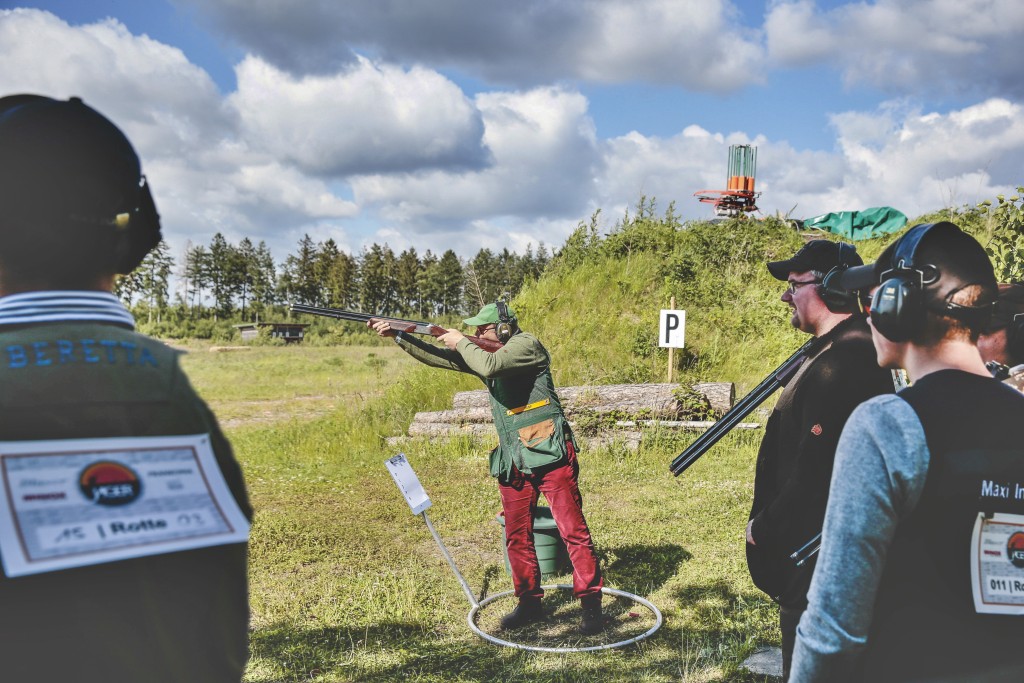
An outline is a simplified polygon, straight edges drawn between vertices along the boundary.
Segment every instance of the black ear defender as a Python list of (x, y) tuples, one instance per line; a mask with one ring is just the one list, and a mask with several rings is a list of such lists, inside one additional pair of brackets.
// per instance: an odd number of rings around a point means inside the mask
[(510, 315), (506, 302), (500, 299), (496, 301), (496, 306), (499, 318), (495, 328), (495, 331), (499, 341), (503, 344), (507, 342), (513, 336), (517, 329), (517, 324), (515, 318)]
[(853, 245), (843, 242), (838, 242), (839, 252), (837, 265), (830, 270), (823, 278), (821, 283), (817, 288), (818, 294), (829, 310), (835, 313), (852, 311), (857, 309), (857, 296), (855, 292), (848, 291), (839, 286), (838, 281), (843, 272), (849, 268), (853, 259), (857, 254), (856, 249)]
[(932, 265), (918, 266), (915, 262), (916, 251), (922, 239), (935, 224), (923, 224), (914, 227), (897, 242), (891, 262), (892, 267), (880, 274), (880, 284), (872, 297), (870, 312), (872, 325), (886, 338), (894, 342), (908, 341), (923, 325), (926, 313), (924, 287), (939, 280), (939, 271)]
[(162, 238), (158, 213), (145, 176), (141, 176), (138, 189), (138, 197), (133, 209), (127, 213), (120, 214), (113, 220), (113, 226), (116, 232), (114, 245), (113, 264), (117, 274), (127, 275), (138, 267), (150, 251), (158, 245)]
[[(992, 303), (975, 306), (965, 306), (948, 301), (950, 296), (971, 283), (961, 282), (954, 276), (952, 282), (944, 282), (943, 288), (949, 291), (944, 300), (936, 293), (930, 294), (925, 290), (944, 278), (937, 265), (918, 263), (917, 252), (924, 236), (934, 229), (951, 227), (959, 231), (959, 227), (947, 222), (917, 225), (896, 242), (889, 269), (879, 275), (880, 284), (872, 297), (870, 312), (872, 324), (878, 332), (892, 342), (906, 342), (922, 329), (929, 310), (936, 314), (956, 318), (974, 326), (980, 326), (991, 316)], [(945, 279), (951, 278), (947, 272)]]

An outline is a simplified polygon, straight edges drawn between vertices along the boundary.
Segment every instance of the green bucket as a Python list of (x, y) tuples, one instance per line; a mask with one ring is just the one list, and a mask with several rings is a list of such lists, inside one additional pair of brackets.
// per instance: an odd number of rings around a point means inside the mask
[[(543, 506), (537, 506), (534, 512), (533, 521), (534, 529), (533, 538), (539, 566), (542, 576), (558, 574), (570, 567), (567, 550), (563, 540), (560, 535), (549, 507)], [(502, 537), (502, 547), (505, 560), (506, 571), (511, 575), (511, 571), (503, 530)], [(504, 531), (504, 517), (502, 513), (497, 513), (496, 518)]]

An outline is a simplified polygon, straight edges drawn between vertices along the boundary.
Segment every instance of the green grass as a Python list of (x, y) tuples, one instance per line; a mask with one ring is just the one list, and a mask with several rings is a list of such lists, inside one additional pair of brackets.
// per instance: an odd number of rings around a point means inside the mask
[(230, 426), (258, 423), (275, 423), (287, 419), (308, 419), (324, 415), (340, 406), (359, 406), (382, 392), (394, 372), (416, 363), (393, 344), (373, 348), (342, 346), (328, 348), (298, 345), (284, 346), (212, 346), (208, 343), (193, 342), (177, 346), (185, 352), (183, 363), (193, 384), (202, 394), (223, 424)]
[[(437, 409), (449, 403), (453, 390), (478, 387), (472, 379), (419, 367), (394, 349), (271, 347), (217, 354), (195, 345), (184, 361), (199, 391), (213, 404), (233, 415), (226, 429), (245, 471), (256, 514), (251, 543), (252, 652), (246, 682), (311, 681), (763, 681), (736, 668), (758, 645), (778, 643), (775, 608), (749, 581), (743, 558), (743, 538), (759, 432), (732, 434), (678, 480), (667, 473), (667, 464), (691, 438), (655, 433), (638, 453), (614, 448), (583, 451), (581, 479), (585, 508), (609, 586), (645, 596), (661, 609), (666, 622), (652, 638), (619, 650), (564, 655), (523, 652), (491, 645), (473, 634), (464, 623), (470, 605), (421, 519), (412, 515), (382, 463), (399, 449), (386, 445), (385, 437), (402, 433), (416, 409)], [(447, 441), (411, 441), (402, 446), (433, 502), (430, 517), (478, 598), (511, 589), (502, 554), (497, 487), (485, 469), (488, 444), (456, 439)], [(306, 396), (323, 396), (330, 406), (320, 415), (293, 406)], [(481, 616), (481, 624), (492, 623), (510, 603), (498, 601)], [(547, 602), (574, 606), (561, 591)], [(550, 583), (571, 583), (570, 576), (556, 576)]]

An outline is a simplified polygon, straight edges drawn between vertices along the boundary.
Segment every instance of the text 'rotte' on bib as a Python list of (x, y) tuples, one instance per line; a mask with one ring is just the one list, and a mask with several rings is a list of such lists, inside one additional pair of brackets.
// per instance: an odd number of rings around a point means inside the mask
[(972, 534), (971, 549), (971, 572), (972, 590), (976, 613), (983, 614), (1024, 615), (1024, 516), (1020, 515), (996, 513), (989, 518), (979, 512)]
[(208, 435), (0, 442), (0, 551), (6, 576), (13, 577), (246, 541), (250, 525), (230, 491), (216, 461)]

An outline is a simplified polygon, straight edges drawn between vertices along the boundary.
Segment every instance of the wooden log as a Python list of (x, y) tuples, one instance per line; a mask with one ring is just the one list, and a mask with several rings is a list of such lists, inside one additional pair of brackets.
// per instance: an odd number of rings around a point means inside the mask
[[(677, 406), (652, 408), (648, 403), (632, 401), (613, 404), (590, 406), (586, 408), (569, 408), (565, 410), (567, 418), (571, 420), (582, 412), (605, 413), (617, 412), (626, 416), (636, 417), (646, 419), (663, 419), (670, 420), (679, 417)], [(416, 413), (413, 421), (417, 423), (446, 423), (457, 424), (490, 423), (494, 420), (490, 408), (473, 407), (440, 411), (428, 411)]]
[(493, 419), (490, 407), (473, 407), (453, 410), (422, 412), (415, 413), (414, 422), (425, 423), (450, 423), (454, 424), (477, 423), (491, 423)]
[(464, 424), (415, 422), (409, 425), (408, 436), (423, 436), (434, 437), (447, 436), (470, 435), (476, 437), (488, 437), (496, 439), (497, 434), (493, 424), (487, 423)]
[[(681, 385), (673, 383), (657, 383), (653, 384), (628, 384), (564, 387), (557, 389), (557, 393), (566, 411), (625, 404), (664, 413), (679, 413), (678, 401), (674, 393)], [(699, 383), (692, 386), (693, 390), (705, 395), (714, 410), (723, 413), (732, 407), (735, 396), (735, 389), (733, 383)], [(455, 394), (452, 408), (461, 409), (488, 406), (487, 390), (475, 390)]]

